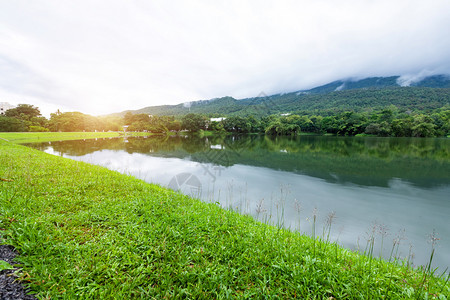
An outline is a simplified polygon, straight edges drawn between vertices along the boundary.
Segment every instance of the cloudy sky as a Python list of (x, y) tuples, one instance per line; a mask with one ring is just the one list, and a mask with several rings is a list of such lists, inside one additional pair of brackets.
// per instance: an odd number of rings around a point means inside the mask
[(57, 110), (81, 112), (98, 115), (155, 105), (178, 103), (225, 96), (240, 98), (257, 96), (261, 91), (269, 94), (306, 89), (338, 79), (377, 76), (401, 75), (408, 79), (434, 74), (450, 74), (450, 0), (364, 0), (228, 1), (71, 0), (0, 0), (0, 102), (27, 103), (38, 106), (45, 115)]

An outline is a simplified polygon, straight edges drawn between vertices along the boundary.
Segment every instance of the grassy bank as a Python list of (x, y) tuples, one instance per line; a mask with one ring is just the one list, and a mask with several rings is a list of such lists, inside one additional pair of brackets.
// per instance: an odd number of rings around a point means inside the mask
[(373, 258), (359, 255), (348, 250), (282, 229), (259, 223), (250, 218), (151, 184), (99, 167), (58, 157), (0, 140), (0, 229), (0, 235), (18, 249), (23, 269), (19, 275), (40, 298), (113, 298), (117, 299), (179, 297), (194, 298), (263, 298), (356, 299), (385, 298), (389, 299), (432, 298), (444, 299), (450, 292), (449, 284), (427, 272), (416, 271)]
[(105, 138), (125, 136), (146, 136), (153, 135), (152, 133), (136, 132), (72, 132), (0, 132), (0, 139), (1, 139), (15, 143), (22, 143), (41, 142), (56, 141), (71, 140), (84, 139), (101, 138)]

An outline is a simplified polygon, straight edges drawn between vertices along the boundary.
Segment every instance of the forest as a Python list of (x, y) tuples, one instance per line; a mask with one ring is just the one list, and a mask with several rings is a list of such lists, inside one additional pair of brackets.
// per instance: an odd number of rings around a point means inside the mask
[(141, 131), (162, 134), (184, 131), (192, 132), (207, 131), (218, 133), (232, 133), (236, 134), (257, 133), (272, 135), (297, 135), (301, 133), (327, 134), (353, 136), (362, 134), (380, 136), (409, 137), (437, 137), (450, 135), (450, 105), (435, 109), (428, 113), (400, 109), (394, 105), (378, 110), (359, 112), (349, 110), (335, 113), (314, 114), (310, 113), (296, 114), (292, 113), (280, 114), (273, 114), (261, 117), (249, 116), (224, 116), (220, 119), (201, 114), (190, 113), (181, 117), (169, 116), (153, 116), (145, 114), (133, 114), (129, 112), (122, 117), (118, 116), (95, 117), (78, 112), (57, 112), (52, 114), (48, 120), (40, 114), (39, 108), (26, 104), (22, 104), (15, 108), (8, 110), (4, 116), (0, 116), (0, 131), (4, 132), (39, 131), (69, 132), (86, 131)]
[(364, 134), (368, 135), (402, 137), (437, 137), (450, 135), (450, 107), (448, 106), (435, 110), (430, 114), (406, 112), (402, 112), (396, 107), (392, 105), (384, 109), (370, 112), (344, 111), (333, 115), (305, 114), (300, 115), (296, 114), (271, 115), (259, 118), (251, 116), (245, 117), (233, 116), (220, 121), (211, 121), (199, 114), (188, 114), (182, 118), (182, 128), (191, 131), (207, 130), (218, 132), (247, 133), (263, 133), (269, 135), (296, 135), (302, 133), (327, 134), (351, 136)]

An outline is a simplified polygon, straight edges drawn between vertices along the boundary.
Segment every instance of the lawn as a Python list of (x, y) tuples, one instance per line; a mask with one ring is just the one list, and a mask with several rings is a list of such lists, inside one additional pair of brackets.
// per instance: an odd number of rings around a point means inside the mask
[(145, 136), (154, 135), (153, 133), (139, 132), (75, 132), (0, 132), (0, 139), (1, 139), (15, 143), (21, 143), (44, 142), (52, 141), (73, 140), (84, 139), (103, 138), (107, 138), (129, 136)]

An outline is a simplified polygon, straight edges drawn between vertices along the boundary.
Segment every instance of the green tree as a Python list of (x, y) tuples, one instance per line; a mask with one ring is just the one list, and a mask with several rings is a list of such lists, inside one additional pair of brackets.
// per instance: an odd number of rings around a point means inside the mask
[(74, 132), (83, 131), (90, 131), (119, 130), (119, 126), (116, 118), (116, 122), (113, 122), (112, 119), (96, 117), (88, 115), (78, 112), (68, 112), (62, 113), (58, 111), (58, 112), (51, 114), (51, 118), (48, 122), (48, 128), (52, 131)]
[(319, 115), (320, 116), (314, 115), (310, 117), (310, 119), (312, 123), (312, 131), (310, 132), (320, 133), (322, 130), (322, 125), (323, 117)]
[(199, 114), (190, 113), (182, 117), (182, 128), (187, 130), (191, 132), (196, 132), (200, 130), (206, 130), (207, 118)]
[(268, 127), (266, 128), (265, 133), (269, 135), (295, 135), (299, 133), (300, 133), (301, 129), (299, 125), (294, 123), (291, 124), (286, 122), (283, 122), (279, 119), (270, 123)]
[(129, 126), (127, 130), (130, 131), (136, 131), (140, 132), (146, 130), (144, 131), (149, 131), (151, 127), (149, 123), (148, 122), (140, 121), (136, 121), (129, 125)]
[(26, 126), (25, 126), (23, 121), (18, 119), (4, 116), (0, 116), (0, 132), (22, 132), (27, 130)]
[(433, 122), (432, 117), (421, 114), (414, 116), (414, 121), (412, 129), (412, 135), (416, 137), (431, 137), (435, 136), (435, 131), (436, 125), (433, 124)]
[(124, 125), (130, 125), (134, 122), (133, 115), (131, 112), (127, 112), (124, 117), (123, 120)]
[(50, 129), (40, 126), (30, 126), (29, 131), (32, 132), (48, 132), (49, 130)]
[(225, 132), (225, 130), (222, 122), (214, 121), (213, 120), (210, 124), (208, 129), (213, 131), (220, 132)]
[(221, 121), (223, 122), (223, 126), (226, 130), (230, 132), (243, 133), (247, 133), (251, 132), (252, 126), (252, 124), (249, 118), (246, 118), (237, 116), (233, 116)]
[(172, 120), (174, 121), (170, 121), (167, 125), (168, 130), (172, 131), (176, 131), (177, 132), (181, 130), (182, 126), (182, 122), (178, 120)]
[(392, 128), (392, 134), (397, 137), (408, 137), (412, 136), (412, 132), (413, 122), (412, 118), (408, 117), (407, 118), (395, 119), (393, 121), (391, 126)]
[[(31, 126), (43, 127), (47, 126), (47, 119), (42, 116), (38, 108), (32, 105), (26, 104), (19, 104), (16, 108), (10, 109), (5, 112), (5, 117), (13, 118), (20, 121), (21, 126), (14, 125), (14, 128), (19, 129), (20, 127), (20, 131), (29, 131)], [(14, 122), (10, 124), (17, 124), (17, 122), (9, 121), (10, 122)]]
[(339, 130), (338, 123), (336, 116), (327, 116), (323, 118), (322, 123), (322, 128), (325, 132), (335, 134), (337, 134)]
[(285, 133), (283, 125), (279, 120), (277, 120), (270, 123), (265, 130), (265, 134), (270, 135), (282, 135)]
[(15, 108), (10, 109), (5, 112), (5, 116), (19, 119), (29, 121), (31, 121), (32, 118), (41, 116), (41, 114), (38, 108), (28, 104), (20, 104)]
[(251, 115), (247, 117), (247, 122), (250, 126), (249, 132), (254, 132), (252, 133), (260, 132), (262, 130), (261, 126), (261, 122), (252, 115)]

